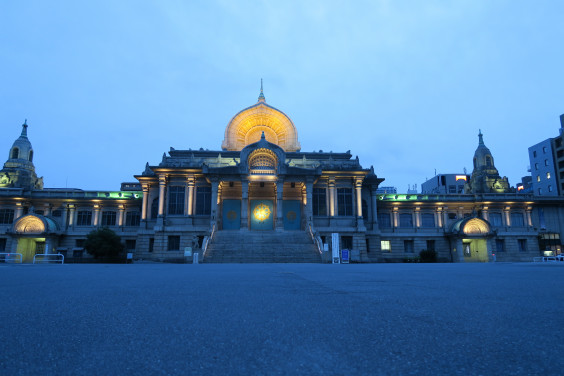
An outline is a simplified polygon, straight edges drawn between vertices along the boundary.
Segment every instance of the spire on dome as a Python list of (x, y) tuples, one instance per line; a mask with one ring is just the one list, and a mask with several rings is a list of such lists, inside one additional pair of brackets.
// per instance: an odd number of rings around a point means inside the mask
[(262, 131), (261, 138), (261, 140), (265, 140), (265, 135), (264, 131)]
[(261, 85), (260, 94), (258, 98), (258, 101), (261, 102), (265, 102), (265, 97), (263, 91), (263, 80), (261, 77)]
[(27, 124), (27, 120), (26, 118), (23, 125), (22, 123), (22, 129), (21, 136), (27, 137), (27, 130), (28, 126)]
[(479, 129), (479, 145), (485, 145), (483, 141), (483, 135), (481, 131), (481, 129)]

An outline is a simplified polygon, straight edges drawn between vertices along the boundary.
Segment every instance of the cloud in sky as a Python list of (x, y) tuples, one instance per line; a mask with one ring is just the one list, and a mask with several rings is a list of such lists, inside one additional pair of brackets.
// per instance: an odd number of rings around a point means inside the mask
[(560, 19), (564, 6), (556, 2), (492, 1), (428, 2), (396, 1), (304, 1), (300, 2), (222, 1), (191, 2), (169, 1), (29, 2), (0, 3), (0, 67), (3, 73), (0, 95), (1, 149), (7, 153), (25, 117), (29, 119), (29, 135), (36, 151), (36, 168), (49, 187), (73, 186), (88, 189), (114, 189), (143, 170), (146, 161), (156, 165), (168, 147), (219, 149), (226, 124), (235, 113), (257, 101), (260, 78), (264, 78), (267, 102), (287, 113), (296, 125), (303, 150), (350, 151), (367, 167), (374, 165), (377, 174), (403, 191), (437, 172), (461, 172), (464, 167), (470, 169), (480, 127), (502, 175), (507, 175), (514, 186), (526, 172), (528, 146), (558, 134), (558, 116), (564, 112), (564, 79), (562, 71), (564, 28)]

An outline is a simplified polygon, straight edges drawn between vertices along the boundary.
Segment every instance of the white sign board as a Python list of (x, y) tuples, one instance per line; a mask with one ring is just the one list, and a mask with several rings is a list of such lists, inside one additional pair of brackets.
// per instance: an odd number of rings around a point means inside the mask
[(340, 244), (339, 233), (332, 233), (332, 242), (331, 246), (332, 250), (332, 263), (335, 264), (339, 264), (340, 262)]
[(184, 250), (184, 256), (187, 257), (192, 257), (192, 247), (185, 247)]

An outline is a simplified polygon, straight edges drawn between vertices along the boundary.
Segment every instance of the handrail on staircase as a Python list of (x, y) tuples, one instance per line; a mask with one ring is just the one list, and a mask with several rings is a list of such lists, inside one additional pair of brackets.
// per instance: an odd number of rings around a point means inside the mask
[(209, 236), (206, 236), (203, 241), (202, 248), (203, 253), (203, 257), (205, 257), (208, 249), (209, 245), (213, 239), (213, 237), (215, 233), (216, 224), (214, 221), (211, 226), (210, 232)]
[(308, 232), (320, 255), (323, 253), (323, 246), (321, 238), (314, 230), (313, 228), (313, 224), (309, 221), (307, 225)]

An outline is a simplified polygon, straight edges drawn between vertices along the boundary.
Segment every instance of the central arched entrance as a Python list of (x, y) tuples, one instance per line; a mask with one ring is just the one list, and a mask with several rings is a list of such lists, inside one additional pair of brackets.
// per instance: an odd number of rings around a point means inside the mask
[(494, 235), (488, 222), (482, 219), (473, 217), (457, 220), (451, 227), (450, 234), (452, 243), (454, 241), (453, 254), (453, 261), (460, 262), (487, 262), (491, 259), (492, 255), (490, 244), (490, 240)]

